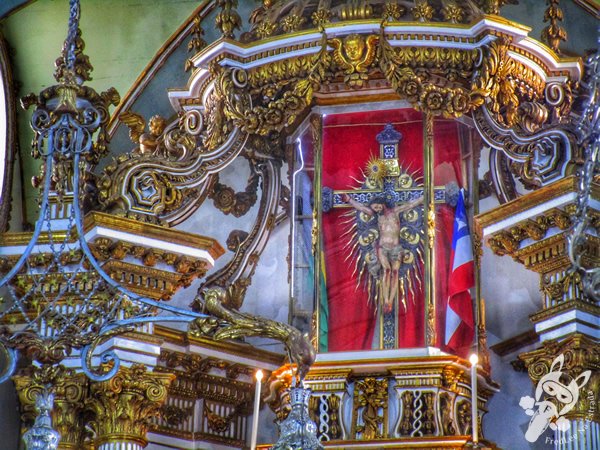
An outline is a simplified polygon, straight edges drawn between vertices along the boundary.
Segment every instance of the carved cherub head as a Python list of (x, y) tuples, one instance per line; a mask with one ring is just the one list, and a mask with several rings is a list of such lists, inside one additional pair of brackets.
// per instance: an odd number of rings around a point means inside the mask
[(167, 123), (165, 119), (159, 115), (155, 115), (150, 118), (148, 125), (149, 130), (152, 135), (157, 136), (161, 135), (166, 127)]
[(362, 58), (365, 47), (365, 39), (361, 35), (355, 34), (350, 34), (344, 39), (343, 43), (343, 47), (346, 55), (351, 63), (359, 62)]

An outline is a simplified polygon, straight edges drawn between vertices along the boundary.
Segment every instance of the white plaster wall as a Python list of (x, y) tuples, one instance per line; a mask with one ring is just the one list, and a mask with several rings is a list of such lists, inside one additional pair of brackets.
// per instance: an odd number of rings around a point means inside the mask
[[(236, 229), (250, 232), (254, 224), (258, 213), (261, 191), (260, 186), (257, 193), (258, 198), (257, 202), (244, 216), (237, 218), (230, 214), (226, 215), (215, 207), (212, 199), (207, 198), (201, 206), (185, 221), (173, 228), (183, 231), (206, 236), (217, 240), (225, 250), (224, 254), (216, 260), (215, 266), (207, 272), (207, 277), (226, 265), (234, 257), (234, 252), (227, 249), (226, 242), (230, 232)], [(232, 187), (236, 192), (244, 190), (250, 171), (247, 161), (242, 158), (237, 158), (220, 173), (220, 183)], [(179, 291), (174, 295), (170, 304), (187, 309), (195, 297), (198, 289), (205, 279), (194, 281), (189, 287)], [(182, 328), (175, 324), (171, 324), (175, 328)]]
[(496, 256), (487, 246), (484, 247), (481, 271), (481, 294), (486, 306), (486, 322), (488, 331), (497, 336), (500, 340), (504, 340), (534, 328), (529, 319), (529, 316), (541, 309), (541, 295), (539, 291), (539, 275), (526, 269), (523, 265), (514, 261), (508, 256)]
[[(251, 285), (248, 289), (244, 303), (240, 310), (285, 323), (288, 323), (289, 303), (288, 264), (287, 260), (288, 252), (289, 223), (287, 219), (274, 230), (259, 262)], [(252, 344), (270, 351), (283, 351), (283, 346), (277, 342), (260, 339), (247, 339)]]

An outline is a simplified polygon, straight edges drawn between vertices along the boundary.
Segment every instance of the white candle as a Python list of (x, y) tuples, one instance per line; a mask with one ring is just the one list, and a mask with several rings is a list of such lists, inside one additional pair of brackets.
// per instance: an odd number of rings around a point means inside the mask
[(471, 367), (471, 388), (472, 402), (471, 406), (472, 426), (472, 439), (475, 447), (478, 443), (478, 419), (477, 396), (477, 373), (478, 355), (473, 353), (470, 357)]
[(253, 417), (252, 427), (251, 442), (251, 450), (255, 450), (256, 447), (258, 424), (259, 410), (260, 404), (261, 386), (261, 382), (263, 377), (263, 373), (260, 369), (256, 373), (256, 378), (255, 397)]

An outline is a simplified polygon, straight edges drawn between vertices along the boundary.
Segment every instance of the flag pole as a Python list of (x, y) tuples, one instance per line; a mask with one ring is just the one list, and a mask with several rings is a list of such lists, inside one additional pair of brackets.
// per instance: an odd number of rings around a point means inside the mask
[[(480, 310), (481, 306), (481, 255), (480, 251), (481, 247), (481, 242), (478, 234), (472, 232), (471, 236), (473, 236), (472, 245), (476, 242), (475, 248), (473, 248), (473, 252), (475, 271), (474, 269), (475, 295), (475, 301), (473, 314), (474, 324), (474, 353), (480, 355), (479, 340)], [(479, 214), (479, 180), (478, 171), (479, 159), (481, 150), (477, 148), (478, 158), (473, 157), (472, 184), (472, 191), (469, 196), (471, 196), (473, 208), (473, 217)], [(475, 230), (473, 220), (470, 224), (470, 230)]]

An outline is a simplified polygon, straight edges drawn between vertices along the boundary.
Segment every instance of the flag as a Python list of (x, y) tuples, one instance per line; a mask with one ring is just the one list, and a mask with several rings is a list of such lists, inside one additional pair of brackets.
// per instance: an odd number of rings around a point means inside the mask
[(446, 310), (445, 344), (451, 350), (460, 356), (466, 356), (473, 341), (475, 333), (472, 298), (469, 289), (474, 286), (474, 262), (471, 239), (464, 202), (463, 189), (459, 193), (455, 214), (452, 242), (451, 263), (451, 270), (448, 283), (448, 302)]

